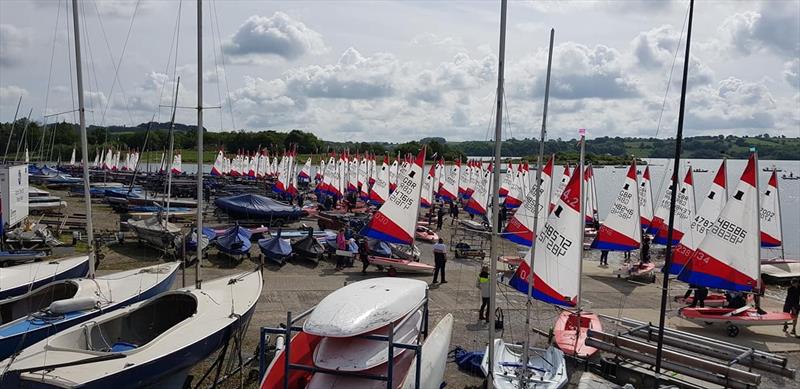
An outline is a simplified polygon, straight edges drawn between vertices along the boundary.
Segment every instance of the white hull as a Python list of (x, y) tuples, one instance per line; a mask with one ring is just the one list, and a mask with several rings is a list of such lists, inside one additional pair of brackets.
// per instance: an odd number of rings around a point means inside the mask
[[(528, 362), (528, 380), (526, 388), (531, 389), (560, 388), (565, 386), (568, 380), (563, 352), (552, 346), (547, 349), (530, 348), (530, 358)], [(495, 339), (493, 346), (495, 358), (493, 372), (493, 379), (494, 387), (501, 389), (515, 389), (520, 387), (520, 374), (523, 370), (522, 364), (523, 350), (521, 346), (506, 343), (501, 339)], [(484, 374), (488, 376), (488, 347), (481, 366)]]

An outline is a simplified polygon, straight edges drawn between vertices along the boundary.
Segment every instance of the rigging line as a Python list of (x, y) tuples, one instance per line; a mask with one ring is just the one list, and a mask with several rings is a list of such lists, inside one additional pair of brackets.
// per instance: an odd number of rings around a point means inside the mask
[(673, 59), (667, 82), (666, 89), (661, 109), (658, 120), (657, 128), (655, 136), (657, 138), (660, 131), (660, 128), (669, 90), (670, 90), (671, 82), (676, 62), (679, 52), (682, 40), (683, 35), (687, 22), (689, 11), (687, 10), (682, 26), (681, 34), (679, 35), (679, 39), (676, 45), (675, 53)]
[(504, 104), (505, 112), (505, 116), (508, 135), (505, 139), (512, 139), (513, 137), (513, 132), (511, 128), (511, 124), (509, 110), (509, 103), (504, 87), (503, 91), (503, 95), (504, 99), (506, 102), (506, 104)]
[[(220, 87), (220, 75), (216, 49), (217, 45), (217, 39), (213, 25), (214, 23), (213, 16), (211, 12), (207, 12), (209, 19), (209, 24), (211, 27), (211, 34), (212, 52), (214, 60), (214, 71), (217, 77), (215, 82), (217, 91), (218, 101), (222, 101), (222, 97)], [(221, 132), (223, 129), (223, 116), (222, 110), (219, 112), (220, 130)]]
[(111, 98), (116, 84), (119, 84), (120, 90), (123, 96), (125, 102), (125, 106), (131, 125), (133, 125), (134, 121), (131, 113), (127, 96), (122, 83), (119, 79), (119, 70), (121, 67), (121, 63), (124, 57), (131, 33), (141, 0), (137, 0), (135, 4), (121, 52), (119, 58), (115, 61), (99, 10), (97, 6), (97, 2), (93, 2), (101, 30), (103, 37), (104, 38), (111, 62), (114, 67), (114, 76), (107, 101), (102, 114), (100, 125), (102, 126), (105, 122), (106, 113), (110, 105)]
[[(69, 16), (70, 11), (69, 6), (65, 6), (66, 9), (65, 26), (67, 30), (66, 39), (67, 37), (67, 51), (69, 68), (70, 90), (70, 96), (72, 100), (73, 118), (73, 123), (77, 123), (78, 121), (75, 113), (76, 109), (75, 96), (76, 94), (74, 90), (73, 79), (73, 75), (74, 71), (72, 59), (72, 51), (70, 33), (70, 27), (68, 22), (70, 17)], [(65, 0), (65, 3), (69, 0)]]
[(91, 73), (87, 71), (87, 82), (90, 92), (92, 87), (92, 77), (94, 80), (94, 93), (84, 94), (88, 99), (90, 109), (89, 111), (92, 117), (92, 122), (96, 123), (94, 111), (96, 102), (95, 93), (99, 91), (98, 80), (93, 52), (89, 37), (90, 36), (84, 4), (83, 2), (79, 3), (81, 15), (81, 21), (83, 24), (83, 29), (88, 33), (81, 35), (87, 48), (88, 60), (87, 66), (91, 68), (92, 72)]
[[(178, 13), (179, 15), (177, 27), (177, 32), (175, 42), (175, 57), (173, 63), (172, 75), (172, 79), (176, 84), (176, 88), (180, 86), (179, 85), (176, 80), (177, 80), (177, 66), (179, 51), (180, 34), (179, 32), (180, 30), (181, 20), (180, 16), (182, 12), (182, 1), (179, 1), (179, 9)], [(173, 104), (177, 105), (178, 90), (176, 89), (175, 98)], [(173, 120), (174, 118), (174, 111), (173, 113)]]
[(61, 3), (59, 0), (55, 26), (53, 36), (51, 55), (50, 62), (50, 67), (48, 75), (47, 87), (46, 90), (44, 107), (43, 114), (44, 119), (46, 120), (48, 104), (49, 102), (49, 95), (52, 77), (53, 70), (53, 66), (55, 51), (56, 43), (58, 35), (59, 24), (60, 20)]
[[(163, 74), (168, 77), (169, 68), (172, 61), (173, 48), (175, 47), (175, 44), (179, 30), (181, 13), (182, 1), (178, 1), (178, 10), (176, 15), (175, 26), (173, 30), (173, 35), (170, 43), (168, 56), (168, 60), (165, 66), (164, 72)], [(168, 79), (163, 81), (160, 89), (159, 96), (156, 106), (156, 114), (158, 118), (157, 120), (160, 122), (160, 118), (162, 101), (164, 92)], [(175, 54), (177, 58), (177, 51)]]
[[(231, 128), (232, 131), (236, 129), (234, 115), (232, 106), (232, 102), (226, 68), (225, 56), (223, 50), (222, 52), (221, 37), (223, 36), (220, 28), (219, 17), (216, 8), (216, 0), (210, 0), (213, 11), (214, 18), (216, 19), (216, 27), (219, 44), (220, 55), (222, 66), (223, 73), (225, 82), (226, 94), (231, 122), (232, 127)], [(214, 28), (214, 24), (212, 24), (212, 29)]]

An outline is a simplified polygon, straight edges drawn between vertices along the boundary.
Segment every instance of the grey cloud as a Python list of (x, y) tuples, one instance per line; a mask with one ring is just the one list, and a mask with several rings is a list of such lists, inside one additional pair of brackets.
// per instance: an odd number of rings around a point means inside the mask
[(11, 24), (0, 24), (0, 67), (8, 67), (16, 65), (21, 62), (21, 55), (23, 54), (29, 43), (29, 39), (25, 32)]
[(796, 89), (800, 89), (800, 59), (797, 58), (792, 61), (786, 62), (784, 65), (784, 69), (783, 74), (785, 79), (792, 87)]
[(732, 77), (719, 81), (716, 87), (710, 86), (700, 87), (689, 93), (687, 100), (687, 112), (686, 127), (703, 130), (714, 129), (721, 129), (772, 128), (776, 126), (776, 103), (769, 90), (763, 83), (756, 83), (748, 82)]
[(800, 40), (796, 37), (800, 36), (800, 3), (793, 1), (772, 1), (763, 3), (759, 12), (751, 12), (738, 13), (726, 19), (720, 29), (726, 36), (729, 45), (740, 53), (748, 55), (758, 51), (767, 50), (784, 57), (797, 57), (800, 52)]
[(634, 56), (639, 64), (646, 68), (655, 68), (664, 66), (670, 63), (675, 54), (675, 50), (679, 40), (679, 33), (671, 25), (664, 25), (641, 33), (635, 37), (632, 43)]
[(296, 59), (306, 54), (317, 54), (325, 51), (325, 45), (321, 35), (301, 22), (293, 19), (283, 12), (275, 12), (272, 17), (265, 17), (257, 15), (250, 16), (238, 29), (235, 34), (224, 43), (222, 48), (224, 53), (236, 57), (243, 57), (247, 60), (257, 61), (266, 57), (275, 56), (290, 60)]
[(336, 65), (309, 66), (289, 71), (283, 76), (290, 96), (302, 96), (314, 98), (349, 99), (372, 99), (388, 97), (395, 94), (394, 79), (398, 70), (399, 63), (391, 54), (379, 53), (369, 57), (363, 57), (355, 48), (347, 48)]

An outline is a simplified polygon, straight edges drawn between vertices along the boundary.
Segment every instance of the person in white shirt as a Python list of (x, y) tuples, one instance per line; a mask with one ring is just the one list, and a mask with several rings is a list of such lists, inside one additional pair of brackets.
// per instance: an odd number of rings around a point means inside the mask
[(435, 266), (434, 274), (433, 279), (433, 284), (437, 283), (439, 272), (441, 272), (441, 283), (443, 284), (447, 283), (445, 276), (445, 270), (447, 247), (444, 243), (443, 239), (439, 237), (438, 243), (433, 245), (433, 250)]

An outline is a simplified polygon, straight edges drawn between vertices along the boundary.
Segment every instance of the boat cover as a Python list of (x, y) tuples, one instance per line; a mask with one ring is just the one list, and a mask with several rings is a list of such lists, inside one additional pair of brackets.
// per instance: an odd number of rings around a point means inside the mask
[(226, 230), (214, 240), (216, 245), (220, 251), (233, 255), (241, 255), (249, 253), (251, 246), (250, 238), (252, 234), (248, 229), (237, 225), (236, 225)]
[(369, 239), (368, 242), (369, 253), (372, 255), (384, 257), (392, 257), (392, 250), (388, 243), (378, 240), (373, 239)]
[(241, 194), (215, 199), (215, 205), (231, 216), (247, 219), (270, 219), (274, 218), (293, 219), (298, 219), (308, 213), (298, 207), (285, 204), (261, 195), (249, 194)]
[(284, 258), (292, 254), (292, 248), (289, 240), (281, 238), (278, 236), (259, 240), (258, 244), (263, 255), (270, 259), (276, 260), (282, 263)]

